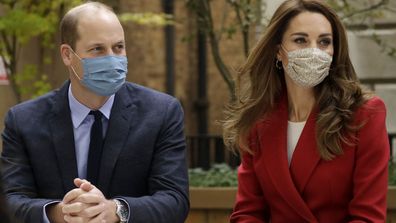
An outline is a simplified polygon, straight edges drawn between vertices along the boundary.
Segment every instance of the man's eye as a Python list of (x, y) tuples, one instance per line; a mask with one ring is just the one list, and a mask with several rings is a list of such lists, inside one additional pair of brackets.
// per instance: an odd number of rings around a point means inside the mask
[(102, 51), (102, 47), (94, 47), (96, 48), (92, 48), (91, 51), (95, 52), (99, 52)]

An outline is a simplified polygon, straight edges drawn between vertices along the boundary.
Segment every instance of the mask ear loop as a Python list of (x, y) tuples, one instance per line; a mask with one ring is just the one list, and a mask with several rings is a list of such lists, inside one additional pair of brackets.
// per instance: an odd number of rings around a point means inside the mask
[[(75, 70), (73, 66), (74, 65), (70, 65), (70, 67), (77, 78), (81, 81), (81, 79)], [(80, 61), (82, 60), (74, 51), (70, 46), (69, 49)]]
[(79, 60), (82, 60), (81, 56), (80, 58), (79, 55), (76, 53), (75, 52), (70, 46), (69, 49)]
[(70, 67), (77, 78), (81, 81), (81, 79), (74, 69), (72, 65), (70, 65)]

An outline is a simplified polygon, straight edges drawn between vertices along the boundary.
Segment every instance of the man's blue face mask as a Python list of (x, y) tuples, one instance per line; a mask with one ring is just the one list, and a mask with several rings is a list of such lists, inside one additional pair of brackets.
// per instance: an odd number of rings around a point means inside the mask
[(109, 96), (117, 92), (122, 86), (125, 82), (126, 75), (127, 71), (127, 56), (117, 56), (111, 55), (99, 57), (89, 58), (81, 58), (70, 48), (73, 53), (81, 60), (83, 67), (84, 74), (81, 80), (80, 76), (74, 70), (73, 66), (70, 67), (74, 73), (84, 86), (99, 95), (105, 96)]

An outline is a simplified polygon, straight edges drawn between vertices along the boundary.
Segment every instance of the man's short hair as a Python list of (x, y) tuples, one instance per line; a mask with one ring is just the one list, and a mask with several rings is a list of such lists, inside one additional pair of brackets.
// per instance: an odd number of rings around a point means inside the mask
[(90, 9), (95, 9), (99, 11), (102, 10), (113, 13), (114, 15), (114, 12), (112, 8), (102, 3), (98, 2), (87, 2), (71, 9), (65, 14), (60, 23), (61, 44), (66, 44), (70, 45), (72, 49), (76, 49), (75, 48), (76, 41), (80, 38), (77, 28), (78, 22), (80, 15)]

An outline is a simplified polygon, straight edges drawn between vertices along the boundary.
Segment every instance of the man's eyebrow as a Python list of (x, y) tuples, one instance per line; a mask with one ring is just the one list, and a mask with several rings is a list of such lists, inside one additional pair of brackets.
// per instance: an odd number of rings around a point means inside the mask
[(125, 42), (126, 41), (123, 40), (119, 41), (112, 45), (122, 44), (125, 44)]
[(101, 43), (90, 43), (92, 44), (88, 44), (88, 48), (90, 48), (98, 46), (102, 46), (105, 44)]

